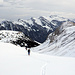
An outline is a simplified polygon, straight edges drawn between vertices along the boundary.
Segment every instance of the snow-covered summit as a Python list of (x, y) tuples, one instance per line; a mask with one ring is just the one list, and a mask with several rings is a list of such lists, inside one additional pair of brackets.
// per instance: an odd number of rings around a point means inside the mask
[(68, 21), (70, 19), (67, 18), (56, 15), (52, 15), (48, 16), (42, 16), (45, 18), (50, 21), (54, 20), (63, 21)]
[(49, 16), (50, 18), (50, 20), (54, 20), (63, 21), (68, 21), (69, 19), (62, 17), (61, 17), (57, 15), (53, 15)]

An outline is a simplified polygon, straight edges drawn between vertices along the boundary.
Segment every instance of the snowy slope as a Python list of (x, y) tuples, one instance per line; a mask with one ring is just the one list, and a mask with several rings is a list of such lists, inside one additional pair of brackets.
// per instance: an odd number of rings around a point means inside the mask
[(52, 55), (64, 56), (75, 57), (75, 23), (71, 22), (66, 22), (58, 28), (57, 29), (57, 30), (48, 36), (48, 38), (44, 43), (37, 47), (32, 50), (34, 51), (38, 51), (38, 52), (47, 54)]
[(5, 43), (1, 43), (0, 41), (0, 75), (75, 75), (75, 58), (58, 57), (54, 56), (50, 56), (36, 53), (31, 52), (31, 54), (29, 57), (27, 54), (27, 50), (26, 52), (25, 48), (18, 47), (14, 45)]

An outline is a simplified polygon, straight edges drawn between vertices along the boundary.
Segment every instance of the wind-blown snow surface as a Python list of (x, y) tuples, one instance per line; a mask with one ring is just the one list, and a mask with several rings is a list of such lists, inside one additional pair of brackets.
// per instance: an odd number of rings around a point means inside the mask
[(58, 57), (54, 56), (50, 56), (36, 53), (31, 52), (31, 55), (29, 56), (28, 57), (27, 52), (24, 48), (18, 47), (12, 44), (6, 43), (1, 43), (0, 41), (0, 75), (75, 75), (75, 58)]
[[(69, 22), (65, 22), (64, 24), (59, 27), (57, 31), (49, 35), (48, 39), (42, 44), (39, 46), (33, 49), (33, 51), (37, 51), (41, 53), (43, 53), (51, 55), (64, 56), (75, 57), (75, 23)], [(59, 33), (56, 33), (57, 32)]]

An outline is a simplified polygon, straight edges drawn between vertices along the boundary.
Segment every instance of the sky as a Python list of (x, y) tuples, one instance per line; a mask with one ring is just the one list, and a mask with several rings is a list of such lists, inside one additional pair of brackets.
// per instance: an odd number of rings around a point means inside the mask
[(20, 18), (23, 19), (29, 19), (31, 17), (48, 16), (53, 15), (59, 15), (66, 18), (75, 18), (75, 9), (74, 11), (75, 7), (75, 3), (74, 5), (75, 1), (75, 0), (0, 0), (0, 19), (1, 19), (16, 20)]

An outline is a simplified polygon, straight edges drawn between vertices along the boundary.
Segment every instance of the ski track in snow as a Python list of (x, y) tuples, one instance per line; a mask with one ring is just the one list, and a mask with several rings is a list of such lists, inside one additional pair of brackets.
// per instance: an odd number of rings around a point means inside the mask
[(37, 53), (32, 53), (36, 56), (34, 57), (35, 56), (31, 56), (32, 58), (40, 61), (44, 62), (44, 65), (42, 65), (41, 70), (40, 74), (41, 73), (40, 75), (46, 75), (46, 67), (49, 62), (50, 64), (50, 61), (46, 60), (40, 58), (35, 55)]
[(46, 73), (46, 69), (47, 63), (44, 65), (43, 65), (41, 69), (42, 73), (41, 75), (45, 75)]
[(42, 65), (41, 70), (40, 74), (41, 73), (40, 75), (46, 75), (46, 67), (49, 62), (50, 65), (50, 61), (46, 60), (40, 58), (35, 55), (36, 53), (33, 54), (37, 57), (31, 56), (31, 57), (37, 60), (45, 62), (44, 63), (44, 65)]

